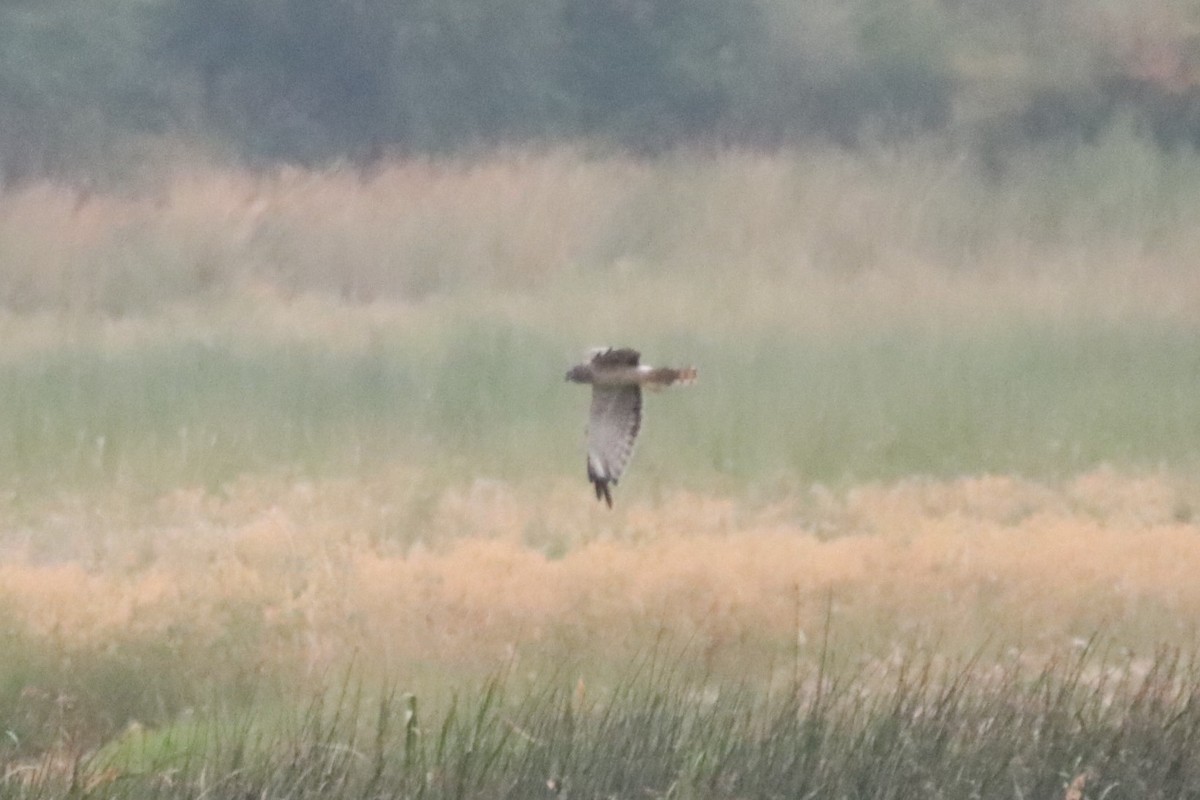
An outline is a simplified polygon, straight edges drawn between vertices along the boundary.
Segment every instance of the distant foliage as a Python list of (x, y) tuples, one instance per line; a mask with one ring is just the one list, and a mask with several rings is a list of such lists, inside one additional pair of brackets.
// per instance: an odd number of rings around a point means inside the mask
[(1200, 51), (1192, 35), (1197, 13), (1183, 1), (1109, 7), (1101, 17), (1075, 2), (1055, 3), (901, 0), (335, 0), (0, 0), (0, 177), (9, 184), (43, 174), (116, 172), (146, 137), (190, 141), (254, 164), (348, 161), (366, 165), (386, 154), (455, 152), (504, 144), (588, 139), (647, 153), (695, 142), (773, 145), (817, 138), (849, 146), (939, 132), (981, 148), (997, 164), (1029, 143), (1050, 138), (1093, 141), (1114, 119), (1132, 117), (1162, 146), (1200, 143)]
[(557, 34), (552, 23), (557, 7), (555, 0), (499, 0), (490, 3), (376, 0), (333, 2), (320, 0), (170, 0), (159, 9), (162, 52), (178, 72), (197, 84), (195, 113), (203, 125), (231, 138), (251, 157), (312, 161), (339, 155), (364, 158), (385, 145), (419, 149), (444, 149), (475, 140), (531, 135), (552, 121)]
[(636, 146), (650, 147), (713, 132), (729, 115), (738, 95), (754, 78), (753, 54), (765, 38), (765, 20), (757, 3), (746, 0), (565, 0), (563, 22), (567, 38), (565, 86), (574, 105), (577, 128), (587, 133), (611, 136)]
[(0, 186), (39, 175), (95, 165), (120, 147), (116, 141), (165, 130), (171, 101), (159, 76), (146, 65), (151, 43), (145, 23), (146, 3), (141, 0), (88, 0), (85, 4), (68, 0), (0, 0)]

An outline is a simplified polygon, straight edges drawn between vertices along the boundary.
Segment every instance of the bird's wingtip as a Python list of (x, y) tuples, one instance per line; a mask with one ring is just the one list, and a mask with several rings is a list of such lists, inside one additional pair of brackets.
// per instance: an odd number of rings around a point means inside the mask
[(602, 478), (594, 478), (593, 482), (597, 500), (605, 502), (610, 510), (613, 506), (613, 501), (610, 486), (610, 482)]

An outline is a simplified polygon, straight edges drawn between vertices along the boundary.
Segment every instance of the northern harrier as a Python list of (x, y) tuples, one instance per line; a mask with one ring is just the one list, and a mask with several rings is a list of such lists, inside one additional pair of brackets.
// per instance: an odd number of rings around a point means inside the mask
[(640, 353), (630, 348), (593, 350), (589, 360), (572, 368), (566, 375), (566, 380), (592, 385), (592, 399), (588, 427), (587, 450), (587, 472), (589, 480), (594, 484), (597, 500), (603, 499), (611, 509), (613, 503), (610, 486), (618, 482), (630, 460), (641, 425), (642, 399), (641, 386), (657, 390), (676, 383), (685, 384), (693, 382), (698, 374), (695, 368), (656, 368), (639, 364)]

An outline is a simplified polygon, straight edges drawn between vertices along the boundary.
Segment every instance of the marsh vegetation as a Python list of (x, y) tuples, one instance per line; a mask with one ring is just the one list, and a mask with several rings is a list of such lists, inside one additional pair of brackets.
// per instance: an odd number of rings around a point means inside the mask
[[(1090, 797), (1187, 797), (1200, 790), (1193, 765), (1200, 441), (1200, 285), (1192, 262), (1200, 157), (1166, 151), (1119, 126), (1093, 144), (1029, 151), (1001, 178), (971, 156), (921, 144), (849, 151), (818, 146), (765, 153), (681, 150), (655, 160), (564, 149), (391, 162), (369, 177), (347, 166), (256, 174), (216, 167), (183, 167), (137, 191), (88, 192), (54, 181), (34, 182), (0, 195), (0, 709), (4, 796), (546, 796), (603, 797), (1055, 797), (1086, 773)], [(702, 367), (699, 389), (649, 404), (648, 430), (614, 513), (593, 504), (582, 471), (583, 399), (561, 386), (561, 371), (587, 346), (610, 341)]]

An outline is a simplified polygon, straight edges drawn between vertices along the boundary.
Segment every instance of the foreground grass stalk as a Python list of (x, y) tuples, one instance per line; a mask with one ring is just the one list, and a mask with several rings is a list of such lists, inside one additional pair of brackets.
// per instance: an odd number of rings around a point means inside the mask
[[(370, 706), (342, 693), (335, 707), (315, 702), (297, 722), (251, 733), (210, 720), (208, 735), (190, 740), (190, 746), (152, 763), (140, 759), (172, 735), (171, 729), (141, 731), (82, 759), (26, 771), (10, 764), (0, 787), (0, 797), (59, 796), (230, 798), (251, 796), (480, 798), (577, 797), (773, 798), (778, 797), (986, 798), (1061, 797), (1073, 786), (1110, 798), (1189, 797), (1200, 791), (1200, 772), (1191, 750), (1200, 733), (1200, 674), (1193, 660), (1171, 650), (1145, 661), (1110, 661), (1087, 649), (1031, 671), (1016, 659), (1000, 663), (978, 660), (957, 665), (922, 656), (826, 684), (822, 705), (813, 705), (814, 684), (766, 694), (749, 685), (696, 683), (663, 666), (613, 686), (585, 709), (576, 707), (570, 684), (549, 692), (490, 680), (473, 696), (459, 698), (433, 726), (435, 737), (412, 731), (391, 737), (389, 721), (412, 709), (412, 700), (384, 691), (373, 715), (363, 711)], [(372, 729), (376, 732), (374, 758), (358, 751), (358, 736)]]

